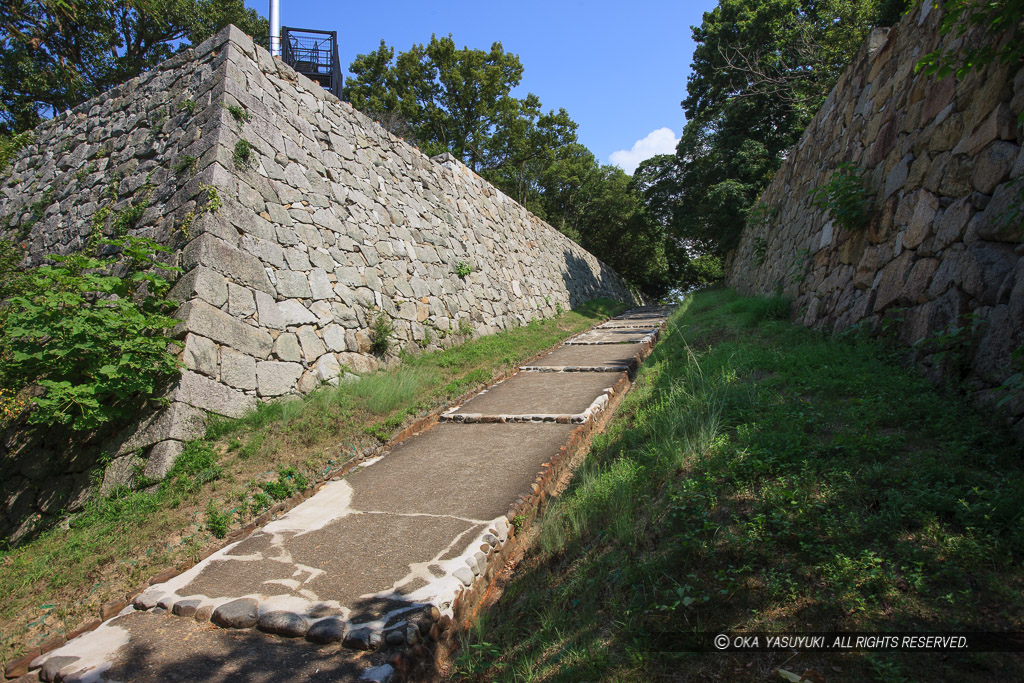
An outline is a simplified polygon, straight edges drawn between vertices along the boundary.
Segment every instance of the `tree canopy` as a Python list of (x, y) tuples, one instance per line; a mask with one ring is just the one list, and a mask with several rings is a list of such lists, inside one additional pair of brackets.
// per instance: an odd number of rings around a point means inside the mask
[(182, 49), (205, 39), (230, 23), (259, 38), (269, 34), (267, 21), (252, 9), (246, 9), (242, 0), (7, 0), (0, 22), (0, 127), (8, 132), (19, 132), (35, 126), (46, 116), (71, 108), (87, 99), (135, 76)]
[(721, 0), (715, 9), (704, 14), (701, 26), (692, 28), (696, 48), (683, 106), (687, 121), (676, 154), (651, 159), (638, 171), (647, 208), (670, 226), (669, 230), (686, 249), (723, 255), (736, 245), (748, 212), (865, 38), (872, 25), (896, 21), (906, 2), (902, 0)]
[(564, 109), (545, 111), (539, 98), (532, 93), (520, 98), (511, 93), (521, 83), (524, 69), (517, 55), (506, 52), (500, 42), (487, 49), (457, 48), (452, 36), (438, 38), (435, 34), (429, 42), (398, 53), (382, 40), (377, 50), (355, 58), (344, 93), (353, 106), (381, 122), (388, 130), (409, 140), (430, 156), (448, 151), (495, 186), (592, 252), (648, 294), (658, 296), (671, 285), (670, 268), (665, 249), (665, 234), (658, 222), (651, 221), (629, 177), (620, 169), (600, 164), (591, 152), (576, 140), (577, 125)]

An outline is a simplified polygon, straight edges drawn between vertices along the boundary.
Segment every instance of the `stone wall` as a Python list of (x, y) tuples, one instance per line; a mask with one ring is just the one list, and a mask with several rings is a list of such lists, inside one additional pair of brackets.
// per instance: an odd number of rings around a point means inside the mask
[[(939, 47), (956, 47), (955, 36), (940, 36), (939, 14), (928, 1), (912, 10), (895, 28), (873, 31), (761, 198), (765, 220), (747, 227), (728, 267), (727, 283), (744, 293), (768, 294), (780, 290), (795, 300), (795, 314), (804, 324), (834, 332), (858, 324), (895, 331), (905, 345), (967, 324), (955, 341), (965, 344), (967, 379), (984, 398), (1000, 398), (999, 386), (1014, 372), (1010, 354), (1024, 343), (1024, 229), (1021, 224), (1024, 160), (1022, 130), (1016, 118), (1024, 108), (1024, 72), (998, 63), (959, 79), (954, 74), (941, 80), (913, 71), (919, 59)], [(837, 167), (847, 161), (862, 170), (873, 202), (870, 226), (860, 232), (843, 229), (810, 203), (810, 191), (827, 183)], [(951, 371), (948, 353), (940, 364), (937, 357), (921, 359), (934, 378)], [(1010, 406), (1019, 430), (1024, 430), (1024, 400)], [(967, 35), (967, 45), (991, 38), (978, 31)], [(924, 346), (925, 353), (940, 349), (941, 342)]]
[[(26, 243), (30, 261), (83, 248), (93, 234), (118, 228), (170, 245), (183, 273), (170, 294), (178, 301), (184, 370), (166, 411), (144, 417), (108, 446), (115, 459), (107, 468), (107, 484), (126, 481), (141, 468), (152, 479), (164, 476), (186, 440), (201, 432), (206, 412), (238, 417), (260, 401), (307, 392), (343, 373), (373, 371), (380, 360), (371, 353), (370, 330), (379, 314), (394, 326), (393, 349), (436, 347), (518, 326), (600, 296), (634, 302), (634, 296), (610, 268), (490, 185), (450, 155), (430, 159), (272, 57), (232, 26), (218, 35), (136, 79), (43, 124), (0, 182), (0, 238)], [(147, 206), (134, 226), (116, 222), (128, 206)]]

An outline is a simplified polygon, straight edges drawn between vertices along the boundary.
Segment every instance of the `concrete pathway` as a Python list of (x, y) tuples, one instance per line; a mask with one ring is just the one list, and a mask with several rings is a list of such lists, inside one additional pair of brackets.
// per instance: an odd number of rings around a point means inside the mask
[(424, 646), (438, 640), (473, 592), (482, 593), (501, 562), (527, 498), (538, 501), (545, 497), (538, 485), (581, 428), (593, 423), (628, 382), (627, 375), (648, 352), (669, 310), (646, 307), (626, 313), (566, 342), (563, 346), (441, 415), (439, 424), (398, 444), (387, 455), (364, 464), (345, 477), (325, 483), (315, 494), (285, 514), (170, 580), (149, 587), (115, 618), (33, 661), (26, 680), (101, 681), (172, 681), (393, 680), (408, 670), (402, 663), (430, 656)]

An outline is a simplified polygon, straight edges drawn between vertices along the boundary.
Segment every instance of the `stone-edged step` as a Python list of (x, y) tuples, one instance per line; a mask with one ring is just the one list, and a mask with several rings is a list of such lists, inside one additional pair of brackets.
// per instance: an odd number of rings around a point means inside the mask
[(439, 417), (441, 422), (476, 423), (529, 423), (582, 424), (603, 409), (618, 384), (626, 377), (625, 373), (577, 373), (569, 375), (557, 375), (553, 373), (521, 372), (481, 392), (464, 403), (451, 409)]
[(639, 360), (650, 350), (650, 345), (641, 343), (609, 345), (564, 345), (544, 356), (520, 367), (520, 371), (541, 372), (631, 372), (639, 365)]
[(607, 329), (612, 330), (657, 329), (664, 321), (661, 319), (653, 319), (646, 321), (622, 321), (610, 320), (591, 329), (598, 330), (603, 330)]
[(597, 328), (572, 338), (565, 342), (565, 346), (583, 345), (630, 344), (654, 344), (660, 331), (660, 327), (646, 327), (638, 329), (623, 329), (607, 328), (603, 329)]

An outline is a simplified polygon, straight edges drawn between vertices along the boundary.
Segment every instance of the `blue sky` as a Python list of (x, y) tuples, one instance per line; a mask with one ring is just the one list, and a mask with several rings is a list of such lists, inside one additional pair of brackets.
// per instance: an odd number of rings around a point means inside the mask
[[(547, 110), (563, 107), (579, 125), (578, 138), (604, 163), (615, 163), (631, 173), (637, 162), (655, 153), (671, 152), (685, 121), (681, 107), (693, 49), (690, 26), (700, 24), (703, 12), (713, 9), (718, 0), (687, 2), (560, 1), (476, 2), (457, 0), (366, 2), (330, 2), (326, 0), (281, 0), (281, 25), (338, 31), (341, 63), (346, 69), (356, 55), (375, 50), (382, 38), (399, 52), (429, 40), (432, 33), (451, 34), (457, 45), (488, 50), (493, 41), (500, 41), (506, 51), (518, 54), (525, 71), (518, 95), (534, 92)], [(269, 17), (269, 2), (245, 0), (246, 5)]]

